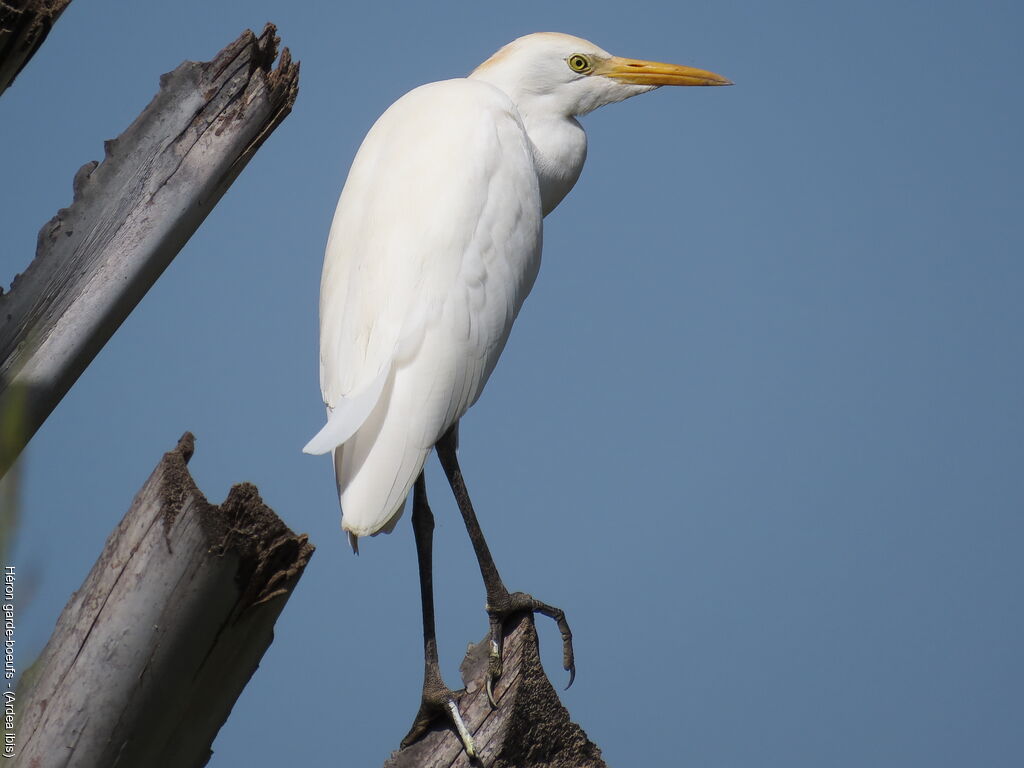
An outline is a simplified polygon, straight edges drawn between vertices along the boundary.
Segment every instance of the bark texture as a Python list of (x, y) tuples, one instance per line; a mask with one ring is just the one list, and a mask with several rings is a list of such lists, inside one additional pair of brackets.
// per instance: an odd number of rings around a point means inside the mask
[(0, 0), (0, 95), (10, 86), (45, 40), (57, 19), (72, 0)]
[(196, 767), (207, 764), (211, 743), (273, 639), (273, 626), (314, 550), (305, 535), (295, 535), (261, 500), (256, 488), (249, 484), (236, 485), (220, 507), (210, 504), (196, 486), (186, 466), (194, 441), (187, 432), (175, 449), (164, 456), (113, 533), (82, 587), (72, 596), (39, 660), (25, 673), (19, 691), (18, 753), (14, 764), (28, 768), (109, 768), (113, 766)]
[[(466, 691), (459, 702), (459, 708), (476, 745), (481, 764), (487, 768), (606, 768), (599, 749), (571, 719), (545, 674), (539, 656), (537, 636), (532, 614), (522, 614), (508, 624), (504, 645), (503, 674), (495, 688), (496, 709), (491, 709), (483, 685), (487, 669), (489, 638), (470, 648), (460, 668)], [(446, 721), (438, 720), (426, 736), (391, 756), (383, 768), (442, 768), (472, 766), (456, 733)]]
[(106, 142), (105, 161), (86, 163), (74, 177), (74, 202), (44, 225), (39, 235), (36, 257), (6, 295), (0, 295), (0, 415), (5, 426), (0, 452), (0, 474), (5, 472), (44, 420), (213, 208), (261, 144), (290, 111), (297, 94), (299, 67), (284, 48), (276, 69), (278, 37), (269, 23), (259, 38), (248, 30), (207, 63), (187, 62), (161, 78), (161, 90), (120, 138)]

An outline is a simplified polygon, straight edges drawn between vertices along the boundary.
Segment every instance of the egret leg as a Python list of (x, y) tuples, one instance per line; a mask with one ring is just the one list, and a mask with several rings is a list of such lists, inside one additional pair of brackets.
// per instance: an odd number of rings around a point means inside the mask
[(575, 676), (575, 668), (571, 632), (562, 610), (537, 600), (528, 594), (520, 592), (509, 593), (499, 574), (477, 519), (461, 472), (456, 453), (456, 439), (458, 422), (444, 434), (435, 446), (438, 456), (462, 514), (468, 533), (476, 554), (486, 590), (486, 607), (490, 624), (490, 648), (488, 672), (486, 687), (488, 698), (492, 706), (496, 706), (492, 687), (502, 674), (503, 623), (510, 615), (523, 611), (529, 611), (545, 615), (555, 620), (561, 634), (563, 643), (563, 668), (571, 674), (567, 688), (571, 686)]
[(476, 754), (475, 746), (457, 706), (458, 696), (445, 685), (440, 672), (435, 631), (432, 579), (432, 543), (434, 519), (427, 500), (424, 476), (422, 472), (415, 483), (412, 518), (419, 568), (423, 622), (425, 672), (421, 704), (411, 729), (400, 744), (403, 748), (414, 742), (424, 734), (433, 720), (442, 715), (448, 718), (454, 726), (470, 759), (475, 760)]

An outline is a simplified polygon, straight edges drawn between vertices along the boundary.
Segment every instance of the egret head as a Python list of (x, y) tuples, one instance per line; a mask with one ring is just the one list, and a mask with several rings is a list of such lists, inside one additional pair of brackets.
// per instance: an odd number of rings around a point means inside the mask
[(618, 57), (581, 38), (559, 33), (535, 33), (520, 38), (506, 45), (476, 69), (469, 77), (492, 83), (507, 93), (521, 107), (531, 111), (538, 106), (564, 116), (583, 115), (599, 107), (650, 91), (663, 85), (730, 85), (731, 81), (712, 72), (685, 66)]

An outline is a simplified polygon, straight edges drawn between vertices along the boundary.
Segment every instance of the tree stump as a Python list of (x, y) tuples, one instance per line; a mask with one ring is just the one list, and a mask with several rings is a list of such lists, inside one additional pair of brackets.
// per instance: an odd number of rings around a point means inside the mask
[(314, 550), (305, 535), (295, 535), (260, 498), (256, 488), (249, 484), (236, 485), (220, 507), (210, 504), (196, 486), (186, 466), (193, 449), (193, 436), (187, 432), (176, 448), (164, 456), (109, 539), (82, 587), (72, 596), (39, 660), (24, 674), (19, 689), (15, 764), (24, 767), (107, 768), (114, 766), (200, 768), (211, 756), (210, 745), (273, 638), (273, 626)]
[[(467, 727), (473, 736), (481, 764), (487, 768), (606, 768), (599, 749), (571, 719), (541, 666), (533, 614), (525, 613), (508, 622), (504, 644), (503, 673), (494, 690), (497, 708), (490, 707), (484, 686), (488, 660), (489, 637), (470, 647), (460, 668), (466, 690), (458, 704)], [(444, 768), (472, 766), (457, 735), (448, 722), (439, 720), (423, 738), (392, 755), (383, 768)]]

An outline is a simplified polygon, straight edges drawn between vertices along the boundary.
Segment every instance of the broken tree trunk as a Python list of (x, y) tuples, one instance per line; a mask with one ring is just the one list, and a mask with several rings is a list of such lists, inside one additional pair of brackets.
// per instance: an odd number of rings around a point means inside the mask
[[(460, 669), (466, 690), (459, 702), (459, 709), (475, 743), (481, 764), (487, 768), (606, 768), (599, 749), (571, 719), (544, 672), (539, 656), (538, 641), (532, 614), (524, 613), (508, 623), (504, 642), (503, 673), (494, 690), (497, 708), (492, 709), (487, 699), (484, 682), (488, 666), (489, 637), (470, 647)], [(439, 720), (423, 738), (392, 755), (383, 768), (445, 768), (473, 766), (465, 752), (458, 736), (447, 721)]]
[(72, 0), (3, 0), (0, 4), (0, 96), (7, 89), (45, 40), (57, 19)]
[(193, 436), (188, 433), (164, 456), (113, 533), (81, 589), (72, 596), (39, 660), (26, 672), (19, 689), (18, 765), (105, 768), (113, 765), (196, 768), (208, 762), (212, 741), (273, 639), (273, 626), (314, 550), (304, 535), (296, 535), (262, 502), (254, 485), (236, 485), (220, 507), (209, 504), (185, 467), (193, 449)]
[(0, 300), (0, 414), (4, 427), (0, 449), (0, 476), (8, 469), (29, 439), (197, 228), (262, 143), (290, 111), (297, 93), (299, 67), (284, 48), (277, 69), (272, 69), (279, 41), (270, 23), (259, 38), (248, 30), (208, 63), (186, 62), (161, 79), (161, 90), (120, 138), (107, 142), (104, 162), (85, 164), (74, 177), (74, 202), (41, 228), (35, 259)]

